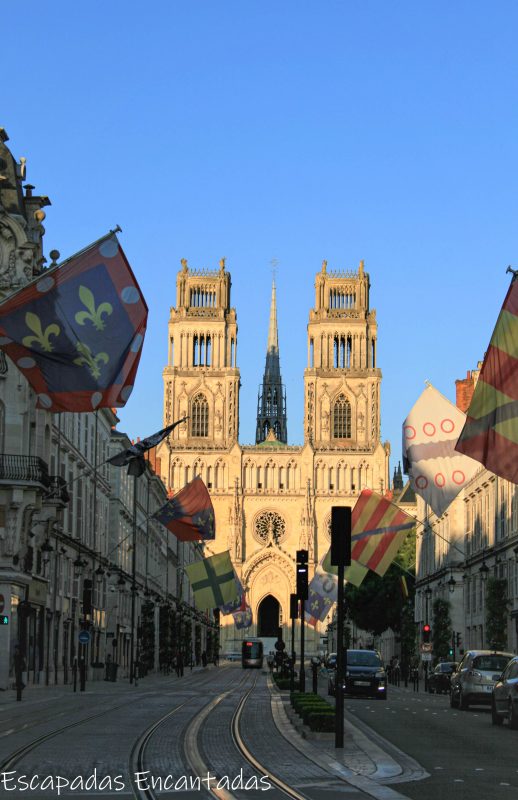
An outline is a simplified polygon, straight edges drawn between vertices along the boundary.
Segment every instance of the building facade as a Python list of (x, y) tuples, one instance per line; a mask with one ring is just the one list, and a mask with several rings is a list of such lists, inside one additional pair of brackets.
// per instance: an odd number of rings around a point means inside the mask
[[(164, 424), (188, 416), (159, 447), (162, 478), (173, 493), (200, 474), (210, 491), (216, 514), (216, 541), (209, 544), (209, 552), (229, 551), (253, 612), (253, 628), (244, 633), (237, 631), (230, 616), (221, 618), (223, 652), (236, 650), (243, 635), (276, 636), (280, 625), (288, 642), (289, 594), (295, 591), (295, 551), (308, 549), (311, 573), (330, 545), (330, 518), (332, 505), (353, 505), (363, 487), (383, 491), (389, 487), (389, 444), (380, 442), (380, 400), (381, 372), (377, 363), (377, 320), (369, 302), (370, 282), (362, 261), (357, 271), (328, 271), (325, 260), (316, 276), (315, 307), (310, 310), (307, 331), (307, 363), (304, 373), (304, 442), (300, 445), (287, 444), (286, 399), (281, 373), (277, 323), (277, 296), (273, 285), (265, 369), (258, 400), (256, 445), (243, 445), (238, 442), (240, 376), (237, 359), (238, 330), (236, 310), (231, 307), (231, 277), (222, 259), (218, 270), (192, 270), (184, 258), (177, 276), (176, 306), (172, 307), (168, 327), (168, 363), (164, 370)], [(318, 651), (321, 631), (317, 630), (309, 636), (308, 651)]]
[[(25, 661), (24, 684), (72, 682), (74, 671), (84, 664), (87, 679), (102, 677), (106, 661), (119, 664), (121, 676), (128, 676), (132, 653), (146, 670), (170, 665), (177, 650), (182, 650), (185, 662), (216, 645), (214, 622), (193, 609), (189, 585), (183, 578), (183, 565), (197, 557), (192, 545), (181, 545), (151, 516), (168, 499), (154, 453), (136, 484), (122, 469), (108, 465), (107, 458), (131, 445), (127, 435), (116, 431), (117, 417), (111, 408), (91, 413), (51, 413), (35, 408), (35, 395), (16, 365), (0, 350), (0, 621), (0, 690), (13, 685), (13, 656), (17, 645)], [(41, 274), (44, 268), (43, 244), (46, 197), (33, 195), (33, 187), (26, 184), (25, 159), (16, 162), (7, 146), (8, 136), (0, 127), (0, 301)], [(81, 645), (78, 634), (87, 631), (88, 641)], [(59, 253), (52, 252), (51, 259), (59, 259)], [(132, 500), (136, 487), (137, 503)]]
[[(485, 470), (481, 464), (480, 468), (439, 519), (421, 498), (417, 496), (417, 517), (419, 521), (416, 554), (416, 595), (415, 618), (419, 629), (426, 623), (434, 626), (434, 609), (437, 599), (447, 604), (451, 623), (451, 652), (457, 659), (468, 648), (484, 649), (492, 646), (488, 629), (490, 625), (488, 595), (497, 582), (505, 600), (500, 604), (508, 651), (518, 652), (518, 486)], [(481, 368), (481, 362), (476, 370), (468, 371), (466, 378), (456, 381), (456, 404), (464, 413), (468, 409)]]

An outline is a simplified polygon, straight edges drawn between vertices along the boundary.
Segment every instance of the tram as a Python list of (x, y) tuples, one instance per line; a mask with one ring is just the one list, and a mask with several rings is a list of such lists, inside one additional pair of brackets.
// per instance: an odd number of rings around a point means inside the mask
[(251, 668), (262, 668), (263, 664), (263, 650), (264, 652), (263, 642), (259, 639), (247, 639), (242, 642), (242, 669)]

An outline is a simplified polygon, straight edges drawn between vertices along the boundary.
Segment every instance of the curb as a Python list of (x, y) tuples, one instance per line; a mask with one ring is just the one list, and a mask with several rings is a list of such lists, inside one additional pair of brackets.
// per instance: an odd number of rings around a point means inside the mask
[[(358, 774), (334, 758), (327, 751), (316, 750), (314, 746), (304, 739), (292, 724), (284, 706), (280, 693), (268, 676), (268, 686), (271, 696), (271, 709), (275, 724), (282, 736), (293, 746), (307, 758), (320, 766), (325, 766), (334, 777), (338, 777), (345, 782), (377, 800), (408, 800), (408, 797), (393, 789), (388, 786), (378, 783), (373, 777), (368, 777)], [(385, 763), (392, 761), (395, 766), (399, 768), (399, 781), (405, 780), (402, 774), (403, 770), (392, 758), (376, 746), (376, 756), (383, 755)], [(358, 739), (354, 742), (354, 733), (347, 739), (358, 747)], [(373, 761), (376, 768), (374, 775), (379, 772), (377, 762)], [(424, 773), (421, 777), (426, 777), (429, 773)], [(378, 780), (382, 779), (378, 773)], [(394, 772), (391, 777), (395, 777)]]

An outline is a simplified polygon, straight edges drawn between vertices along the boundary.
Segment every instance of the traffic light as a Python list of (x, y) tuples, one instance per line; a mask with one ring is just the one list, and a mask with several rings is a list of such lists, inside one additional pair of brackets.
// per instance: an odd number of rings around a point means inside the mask
[(451, 646), (450, 645), (449, 652), (449, 656), (452, 657), (453, 657), (454, 653), (454, 648)]
[(462, 645), (462, 641), (461, 634), (462, 633), (458, 632), (456, 634), (456, 646), (459, 650), (460, 649)]
[(9, 623), (9, 616), (7, 615), (2, 614), (1, 616), (0, 614), (0, 625), (8, 625)]
[(299, 599), (296, 593), (292, 593), (290, 596), (290, 619), (297, 619), (299, 615)]
[(422, 629), (423, 641), (425, 643), (430, 643), (431, 629), (429, 624), (424, 624)]
[(308, 598), (308, 550), (298, 550), (296, 553), (296, 592), (299, 599), (304, 600)]

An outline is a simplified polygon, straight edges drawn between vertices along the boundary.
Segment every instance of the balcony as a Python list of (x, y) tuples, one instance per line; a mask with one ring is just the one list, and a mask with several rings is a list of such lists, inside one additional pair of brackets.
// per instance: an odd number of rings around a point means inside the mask
[(51, 489), (51, 478), (49, 477), (47, 464), (44, 460), (38, 457), (6, 454), (0, 454), (0, 481), (12, 483), (37, 483), (43, 485), (46, 489)]

